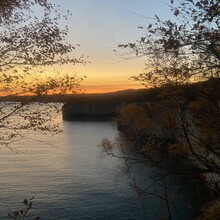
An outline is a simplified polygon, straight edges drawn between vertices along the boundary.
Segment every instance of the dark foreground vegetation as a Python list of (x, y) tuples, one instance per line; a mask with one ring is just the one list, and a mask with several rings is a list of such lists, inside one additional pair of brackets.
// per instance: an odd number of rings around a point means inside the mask
[[(113, 143), (103, 139), (103, 147), (105, 152), (112, 156), (117, 156), (133, 164), (138, 163), (153, 167), (158, 169), (158, 176), (151, 178), (152, 182), (143, 186), (134, 181), (133, 186), (141, 195), (153, 195), (149, 190), (153, 185), (158, 184), (158, 179), (163, 180), (164, 197), (154, 193), (153, 196), (159, 197), (167, 205), (167, 219), (174, 219), (170, 208), (176, 203), (168, 191), (167, 179), (171, 176), (183, 176), (192, 182), (189, 186), (200, 184), (200, 190), (195, 186), (194, 191), (198, 197), (192, 208), (199, 210), (197, 214), (198, 219), (219, 219), (220, 177), (220, 87), (219, 79), (220, 75), (220, 2), (216, 0), (170, 0), (170, 8), (173, 18), (165, 20), (156, 15), (148, 20), (147, 26), (139, 26), (140, 29), (144, 29), (143, 35), (134, 42), (117, 45), (117, 53), (126, 59), (136, 56), (146, 56), (145, 68), (141, 74), (131, 77), (147, 86), (152, 85), (165, 88), (160, 95), (161, 99), (156, 102), (147, 103), (141, 106), (136, 104), (125, 106), (119, 109), (117, 119), (122, 135)], [(122, 155), (118, 155), (115, 146), (121, 148)], [(137, 154), (129, 154), (128, 147), (131, 150)], [(199, 82), (196, 86), (190, 83)]]
[[(219, 79), (210, 79), (209, 81), (186, 85), (175, 86), (173, 85), (148, 90), (148, 95), (139, 102), (123, 104), (118, 108), (115, 118), (120, 132), (119, 137), (113, 142), (103, 139), (102, 145), (104, 152), (115, 157), (123, 158), (130, 168), (134, 164), (138, 163), (155, 168), (159, 172), (153, 179), (151, 187), (147, 185), (139, 185), (136, 180), (131, 185), (140, 193), (144, 195), (149, 195), (150, 188), (162, 180), (167, 181), (172, 175), (184, 181), (184, 187), (188, 189), (192, 192), (193, 200), (193, 205), (189, 204), (192, 218), (198, 217), (200, 219), (218, 219), (218, 211), (220, 207), (219, 199), (220, 193), (220, 181), (219, 177), (220, 171), (220, 159), (219, 155), (220, 131), (219, 127), (220, 115), (219, 108), (220, 92), (220, 83)], [(176, 198), (168, 194), (169, 185), (164, 185), (165, 194), (161, 199), (166, 203), (169, 215), (169, 219), (173, 219), (170, 211)], [(121, 150), (121, 154), (116, 153), (119, 147)]]

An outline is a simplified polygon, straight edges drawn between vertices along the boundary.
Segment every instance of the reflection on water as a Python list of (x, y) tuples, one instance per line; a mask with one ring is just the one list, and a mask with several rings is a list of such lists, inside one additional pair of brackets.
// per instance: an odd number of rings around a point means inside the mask
[(0, 166), (0, 199), (1, 203), (0, 212), (0, 219), (7, 219), (7, 213), (12, 209), (20, 207), (24, 198), (29, 198), (35, 196), (33, 213), (40, 214), (45, 219), (131, 219), (141, 219), (142, 215), (139, 203), (134, 193), (127, 183), (127, 179), (125, 175), (121, 175), (120, 168), (122, 162), (112, 158), (108, 158), (100, 159), (98, 145), (103, 137), (112, 139), (117, 131), (116, 128), (109, 123), (83, 123), (61, 122), (63, 125), (64, 133), (52, 136), (47, 136), (36, 134), (28, 135), (29, 140), (22, 140), (15, 144), (13, 153), (5, 149), (1, 149)]
[[(128, 184), (128, 176), (122, 173), (123, 162), (115, 158), (106, 157), (101, 159), (98, 146), (104, 136), (112, 140), (117, 132), (115, 126), (110, 123), (63, 122), (59, 119), (64, 131), (62, 134), (52, 136), (37, 134), (27, 134), (28, 140), (21, 140), (15, 144), (13, 152), (5, 149), (1, 149), (0, 164), (0, 219), (6, 220), (8, 212), (21, 206), (24, 198), (36, 197), (34, 201), (34, 208), (31, 210), (32, 214), (40, 215), (45, 219), (61, 220), (74, 219), (144, 219), (142, 207), (136, 194)], [(157, 209), (162, 210), (162, 206), (162, 202), (151, 198), (148, 202), (146, 211), (149, 219), (156, 219), (163, 215), (162, 211), (159, 214)]]

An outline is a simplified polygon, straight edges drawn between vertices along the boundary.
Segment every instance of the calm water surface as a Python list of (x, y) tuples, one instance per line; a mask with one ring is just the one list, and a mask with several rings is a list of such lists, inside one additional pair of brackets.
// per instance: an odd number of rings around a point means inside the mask
[[(121, 171), (124, 165), (123, 162), (115, 158), (106, 157), (100, 158), (100, 150), (98, 146), (104, 136), (112, 140), (117, 132), (116, 127), (112, 123), (80, 122), (63, 122), (59, 119), (64, 131), (62, 134), (56, 135), (27, 134), (28, 140), (22, 140), (15, 144), (12, 152), (6, 149), (1, 149), (0, 164), (0, 219), (7, 220), (7, 213), (16, 208), (22, 208), (22, 202), (24, 198), (30, 198), (35, 195), (33, 210), (29, 213), (33, 216), (38, 215), (47, 220), (88, 219), (110, 219), (114, 220), (125, 219), (144, 219), (143, 210), (138, 196), (130, 186), (128, 176)], [(146, 206), (147, 219), (159, 219), (163, 214), (162, 202), (151, 199)]]
[(126, 176), (121, 174), (120, 167), (123, 166), (122, 161), (112, 158), (100, 158), (100, 151), (98, 147), (103, 137), (113, 138), (117, 132), (115, 127), (109, 123), (91, 123), (63, 122), (64, 133), (59, 135), (51, 136), (28, 134), (29, 140), (22, 140), (14, 146), (14, 152), (5, 149), (1, 149), (0, 165), (0, 200), (1, 204), (0, 211), (0, 219), (7, 219), (7, 213), (15, 208), (22, 207), (22, 202), (24, 198), (36, 197), (34, 201), (34, 209), (30, 212), (41, 215), (45, 219), (141, 219), (142, 214), (140, 208), (139, 203), (133, 190), (129, 187)]

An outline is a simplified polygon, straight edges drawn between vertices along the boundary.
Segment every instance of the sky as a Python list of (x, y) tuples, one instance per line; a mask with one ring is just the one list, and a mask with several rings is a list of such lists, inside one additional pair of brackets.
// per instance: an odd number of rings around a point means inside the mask
[(91, 64), (72, 66), (66, 66), (64, 71), (69, 72), (75, 71), (80, 75), (86, 75), (87, 77), (82, 84), (82, 86), (86, 93), (108, 92), (129, 89), (134, 89), (142, 87), (140, 83), (129, 80), (129, 77), (136, 75), (142, 71), (144, 67), (144, 62), (146, 58), (131, 59), (122, 61), (120, 57), (116, 55), (113, 51), (117, 46), (120, 43), (134, 42), (142, 36), (142, 30), (138, 29), (138, 26), (148, 26), (151, 20), (147, 19), (142, 16), (152, 17), (156, 14), (163, 19), (167, 19), (171, 14), (167, 5), (170, 0), (52, 0), (52, 2), (59, 5), (60, 4), (62, 9), (69, 10), (73, 14), (68, 19), (67, 24), (69, 27), (69, 34), (67, 40), (73, 44), (78, 44), (82, 45), (75, 51), (76, 55), (86, 55)]

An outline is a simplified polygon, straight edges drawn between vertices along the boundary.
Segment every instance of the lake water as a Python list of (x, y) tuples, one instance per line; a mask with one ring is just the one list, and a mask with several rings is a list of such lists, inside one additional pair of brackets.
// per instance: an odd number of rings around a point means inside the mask
[[(26, 138), (21, 140), (13, 145), (13, 151), (2, 148), (0, 152), (0, 219), (4, 220), (11, 219), (6, 216), (11, 210), (22, 208), (22, 203), (23, 199), (35, 196), (33, 203), (33, 209), (31, 209), (30, 216), (40, 215), (44, 220), (101, 219), (110, 219), (114, 220), (129, 219), (144, 219), (142, 202), (135, 191), (129, 185), (129, 175), (122, 171), (125, 165), (123, 161), (115, 158), (100, 156), (100, 149), (98, 146), (104, 136), (112, 140), (117, 133), (117, 129), (112, 123), (86, 122), (63, 122), (60, 117), (58, 121), (63, 129), (63, 133), (56, 135), (30, 134), (26, 134)], [(146, 219), (159, 219), (165, 216), (166, 212), (163, 202), (155, 198), (144, 200)], [(187, 205), (187, 200), (183, 199), (180, 204), (184, 209)]]

